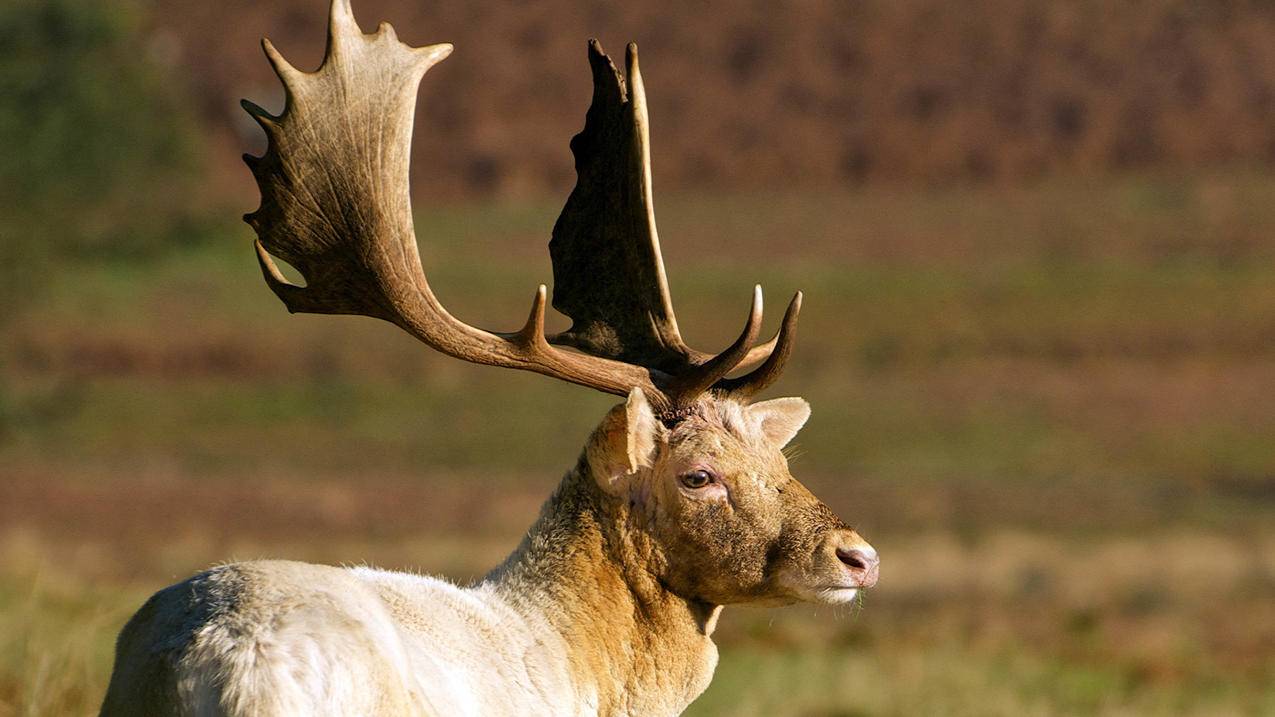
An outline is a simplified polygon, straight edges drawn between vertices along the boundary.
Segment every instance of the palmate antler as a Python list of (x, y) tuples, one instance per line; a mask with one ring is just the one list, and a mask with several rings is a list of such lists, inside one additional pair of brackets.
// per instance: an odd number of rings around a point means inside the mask
[[(245, 100), (244, 107), (265, 129), (270, 145), (262, 158), (245, 156), (262, 192), (261, 208), (244, 218), (258, 233), (257, 252), (267, 283), (292, 312), (366, 315), (392, 322), (438, 351), (472, 362), (532, 371), (621, 396), (640, 387), (657, 410), (674, 414), (711, 389), (747, 398), (775, 380), (791, 350), (802, 295), (794, 296), (777, 337), (767, 345), (754, 348), (763, 315), (760, 287), (755, 290), (748, 322), (735, 343), (716, 357), (693, 351), (681, 339), (672, 310), (652, 212), (646, 106), (634, 45), (628, 47), (626, 80), (594, 41), (589, 44), (595, 89), (585, 128), (572, 142), (579, 179), (556, 225), (550, 245), (555, 277), (554, 305), (573, 319), (572, 329), (547, 339), (544, 333), (546, 289), (540, 285), (524, 327), (513, 333), (487, 332), (453, 318), (435, 297), (424, 275), (414, 234), (408, 190), (409, 150), (417, 86), (426, 71), (453, 50), (447, 43), (414, 49), (398, 41), (390, 25), (382, 23), (375, 34), (364, 35), (354, 20), (348, 0), (332, 0), (328, 45), (322, 65), (313, 74), (295, 70), (266, 39), (262, 46), (286, 89), (286, 107), (277, 118)], [(294, 266), (307, 281), (304, 287), (293, 285), (277, 270), (272, 253)], [(761, 366), (739, 379), (724, 378), (734, 367), (765, 358)], [(571, 346), (579, 352), (556, 348), (550, 344)]]

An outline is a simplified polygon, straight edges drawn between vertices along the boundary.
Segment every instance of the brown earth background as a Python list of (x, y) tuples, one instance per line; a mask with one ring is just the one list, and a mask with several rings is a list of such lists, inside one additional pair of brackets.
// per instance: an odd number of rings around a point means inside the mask
[[(564, 142), (579, 126), (589, 89), (584, 39), (596, 36), (615, 53), (631, 40), (640, 45), (658, 148), (655, 170), (660, 188), (673, 190), (793, 188), (883, 182), (931, 184), (966, 180), (1017, 182), (1060, 172), (1082, 173), (1170, 166), (1190, 168), (1236, 162), (1269, 166), (1275, 159), (1275, 9), (1261, 2), (890, 2), (582, 3), (577, 1), (432, 3), (367, 0), (358, 7), (361, 17), (388, 19), (409, 44), (451, 41), (458, 50), (426, 80), (419, 118), (413, 179), (422, 197), (556, 196), (571, 185), (572, 167)], [(256, 43), (264, 32), (301, 68), (316, 67), (323, 49), (324, 17), (310, 2), (154, 2), (152, 50), (176, 67), (223, 158), (260, 139), (236, 105), (241, 96), (281, 102), (281, 95)]]

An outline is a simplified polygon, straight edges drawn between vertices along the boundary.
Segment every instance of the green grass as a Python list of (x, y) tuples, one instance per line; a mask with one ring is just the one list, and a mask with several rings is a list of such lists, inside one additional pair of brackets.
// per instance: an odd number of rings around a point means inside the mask
[(42, 573), (16, 572), (9, 565), (0, 578), (0, 714), (50, 715), (57, 714), (89, 714), (100, 704), (113, 656), (113, 635), (145, 596), (142, 592), (112, 586), (106, 588), (78, 583), (65, 583)]
[(848, 649), (744, 649), (728, 652), (721, 660), (712, 688), (686, 714), (756, 716), (783, 714), (836, 716), (875, 715), (954, 715), (987, 716), (1110, 714), (1212, 715), (1222, 713), (1261, 714), (1275, 707), (1275, 700), (1261, 684), (1167, 685), (1150, 683), (1117, 666), (1075, 664), (1036, 657), (1028, 649), (966, 650), (950, 644), (932, 650)]

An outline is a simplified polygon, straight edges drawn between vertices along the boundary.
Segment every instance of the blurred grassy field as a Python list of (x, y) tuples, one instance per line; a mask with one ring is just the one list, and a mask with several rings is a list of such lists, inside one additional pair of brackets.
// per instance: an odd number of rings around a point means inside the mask
[[(666, 257), (683, 330), (697, 348), (720, 348), (739, 329), (753, 282), (765, 284), (772, 327), (791, 290), (806, 291), (799, 348), (779, 391), (808, 397), (816, 408), (793, 470), (883, 552), (883, 583), (856, 609), (728, 610), (721, 626), (722, 662), (714, 684), (691, 712), (722, 715), (999, 714), (1271, 714), (1275, 702), (1275, 176), (1240, 171), (1049, 182), (1030, 188), (871, 189), (852, 193), (667, 198), (659, 209)], [(464, 579), (481, 574), (511, 549), (611, 399), (529, 375), (470, 366), (431, 353), (387, 325), (362, 318), (289, 316), (260, 281), (246, 226), (231, 224), (154, 259), (104, 257), (61, 265), (40, 303), (11, 322), (0, 352), (6, 433), (0, 443), (0, 715), (93, 712), (106, 684), (115, 632), (149, 593), (219, 560), (267, 556), (421, 569)], [(472, 323), (501, 330), (520, 323), (535, 286), (551, 277), (545, 244), (557, 205), (417, 206), (426, 271), (448, 309)]]

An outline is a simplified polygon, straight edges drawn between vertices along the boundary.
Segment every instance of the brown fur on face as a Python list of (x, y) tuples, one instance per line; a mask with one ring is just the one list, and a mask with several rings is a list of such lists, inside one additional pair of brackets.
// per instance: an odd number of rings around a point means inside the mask
[[(808, 403), (791, 397), (746, 406), (729, 399), (704, 396), (671, 429), (659, 423), (639, 392), (611, 412), (594, 435), (587, 452), (592, 471), (606, 494), (625, 505), (633, 542), (648, 544), (647, 567), (669, 591), (691, 601), (712, 604), (780, 604), (803, 600), (842, 602), (852, 599), (861, 582), (838, 556), (838, 549), (874, 550), (790, 474), (783, 448), (809, 416)], [(704, 470), (713, 478), (705, 487), (686, 484), (682, 477)]]

